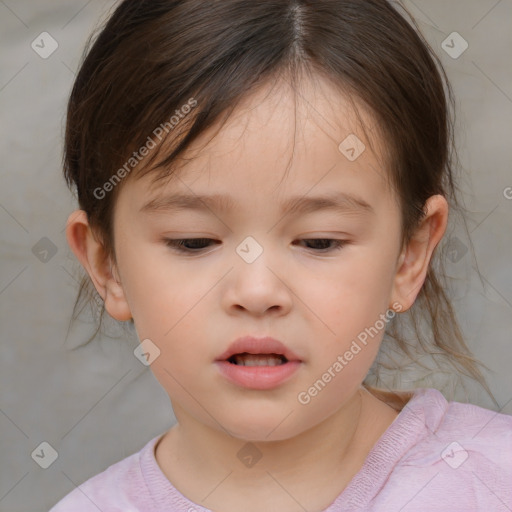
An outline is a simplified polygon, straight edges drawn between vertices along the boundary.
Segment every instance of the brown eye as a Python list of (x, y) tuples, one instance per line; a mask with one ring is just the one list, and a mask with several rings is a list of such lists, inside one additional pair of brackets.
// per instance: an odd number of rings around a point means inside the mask
[(208, 246), (208, 242), (213, 241), (212, 239), (204, 238), (189, 238), (185, 239), (164, 239), (165, 244), (175, 250), (179, 252), (188, 253), (198, 252)]
[[(344, 246), (350, 242), (345, 240), (341, 240), (322, 238), (316, 239), (304, 239), (300, 241), (305, 242), (311, 245), (311, 242), (314, 247), (311, 249), (319, 251), (340, 250)], [(329, 247), (333, 242), (334, 246)]]

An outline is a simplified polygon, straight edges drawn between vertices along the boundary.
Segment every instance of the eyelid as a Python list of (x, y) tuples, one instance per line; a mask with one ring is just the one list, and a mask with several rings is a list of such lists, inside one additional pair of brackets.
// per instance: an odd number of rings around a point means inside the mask
[(164, 238), (163, 240), (166, 245), (177, 252), (185, 254), (198, 254), (206, 248), (193, 249), (189, 249), (183, 248), (183, 244), (180, 242), (192, 241), (190, 240), (199, 241), (215, 241), (214, 239), (205, 237), (190, 237), (188, 238), (175, 238), (177, 239)]
[[(183, 247), (183, 242), (195, 241), (218, 242), (214, 239), (206, 237), (198, 237), (180, 238), (172, 239), (166, 237), (162, 239), (166, 246), (178, 253), (190, 255), (198, 254), (202, 254), (207, 247), (202, 248), (190, 249)], [(329, 253), (343, 249), (348, 244), (352, 243), (350, 240), (333, 238), (323, 236), (318, 236), (316, 237), (305, 237), (295, 240), (296, 241), (304, 242), (317, 241), (327, 241), (333, 243), (333, 248), (319, 249), (320, 250), (310, 249), (310, 250), (319, 254), (325, 253)]]

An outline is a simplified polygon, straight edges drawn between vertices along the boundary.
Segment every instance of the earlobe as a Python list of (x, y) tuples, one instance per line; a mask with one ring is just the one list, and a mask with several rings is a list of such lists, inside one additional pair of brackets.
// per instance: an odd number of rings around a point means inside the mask
[(435, 249), (445, 233), (448, 219), (448, 203), (442, 195), (433, 195), (427, 201), (425, 207), (426, 214), (410, 241), (402, 250), (397, 262), (397, 268), (394, 280), (392, 296), (392, 302), (400, 303), (402, 313), (412, 306), (424, 283), (432, 256)]
[(75, 210), (68, 218), (66, 230), (66, 238), (71, 249), (89, 275), (97, 291), (104, 301), (106, 309), (110, 316), (120, 321), (126, 321), (132, 318), (123, 287), (112, 266), (111, 261), (101, 242), (95, 235), (89, 224), (86, 212), (82, 210)]

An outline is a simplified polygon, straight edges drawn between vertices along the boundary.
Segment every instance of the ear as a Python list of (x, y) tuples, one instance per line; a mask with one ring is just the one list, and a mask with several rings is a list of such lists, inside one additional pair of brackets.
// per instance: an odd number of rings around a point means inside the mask
[(87, 215), (84, 210), (75, 210), (68, 218), (66, 229), (66, 238), (71, 249), (77, 258), (88, 273), (97, 291), (104, 301), (105, 308), (111, 317), (120, 321), (126, 321), (132, 318), (122, 285), (119, 280), (115, 278), (111, 269), (112, 263), (105, 250), (103, 245), (97, 238), (89, 225)]
[(402, 308), (398, 312), (404, 312), (412, 306), (423, 285), (434, 250), (444, 235), (447, 225), (449, 208), (446, 199), (441, 195), (433, 195), (427, 201), (424, 209), (426, 214), (410, 241), (402, 250), (397, 263), (397, 271), (394, 279), (392, 295), (392, 302), (399, 303)]

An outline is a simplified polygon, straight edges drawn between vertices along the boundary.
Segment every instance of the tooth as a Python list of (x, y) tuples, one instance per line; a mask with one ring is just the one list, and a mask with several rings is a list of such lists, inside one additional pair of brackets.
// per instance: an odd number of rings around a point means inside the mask
[(235, 364), (245, 366), (276, 366), (282, 364), (282, 360), (279, 356), (265, 355), (258, 355), (246, 354), (244, 355), (235, 355), (234, 360)]

